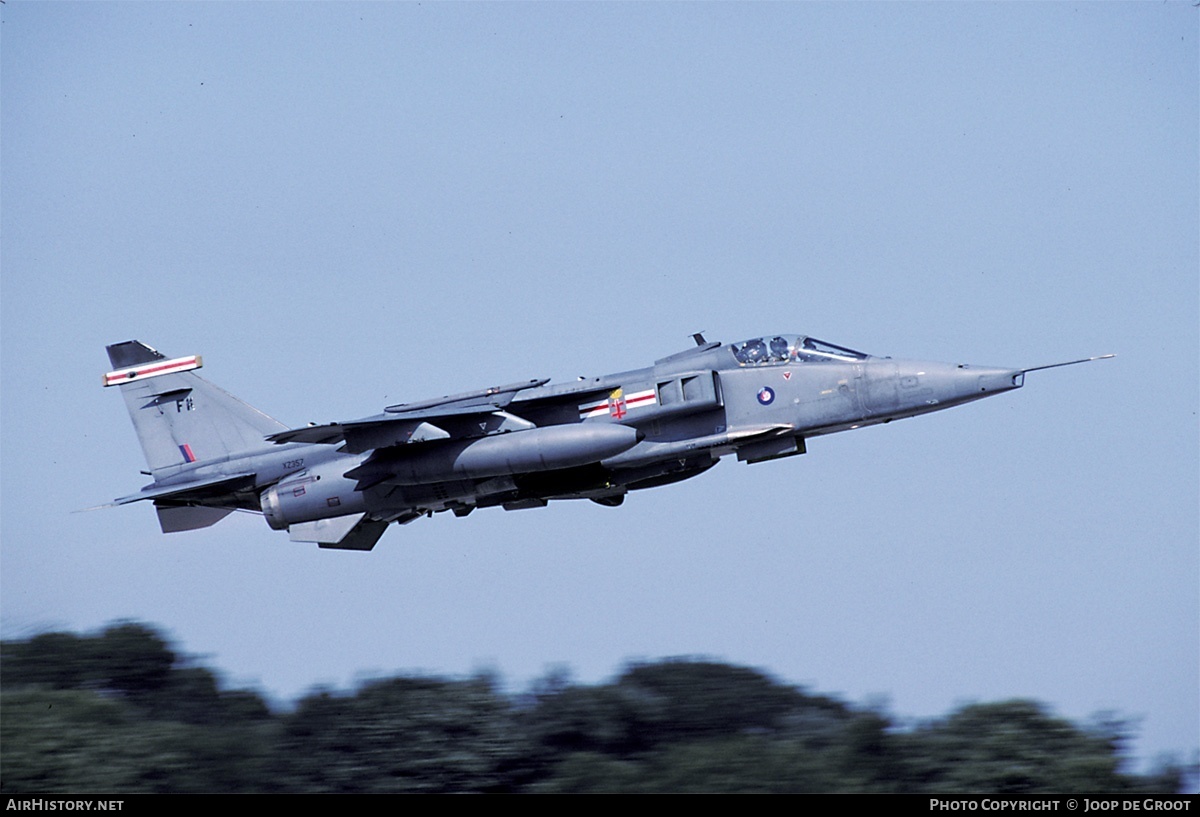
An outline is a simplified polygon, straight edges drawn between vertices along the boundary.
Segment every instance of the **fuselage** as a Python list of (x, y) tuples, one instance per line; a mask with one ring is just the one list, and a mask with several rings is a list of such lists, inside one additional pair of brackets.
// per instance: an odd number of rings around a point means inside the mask
[(117, 371), (106, 374), (106, 385), (120, 385), (153, 470), (154, 484), (119, 502), (153, 499), (165, 531), (207, 526), (231, 509), (261, 511), (272, 528), (290, 530), (293, 538), (332, 547), (371, 548), (386, 525), (448, 510), (462, 516), (480, 507), (529, 508), (557, 499), (587, 499), (618, 506), (628, 492), (698, 476), (730, 453), (749, 464), (804, 453), (809, 438), (939, 410), (1021, 387), (1025, 370), (875, 357), (806, 335), (768, 335), (728, 345), (697, 339), (697, 346), (638, 369), (557, 384), (535, 380), (396, 406), (358, 420), (289, 430), (195, 375), (199, 357), (170, 360), (135, 340), (108, 348)]
[[(535, 427), (493, 437), (425, 442), (418, 452), (405, 447), (328, 457), (329, 446), (306, 446), (291, 460), (304, 459), (304, 474), (287, 478), (265, 493), (262, 507), (273, 527), (282, 528), (317, 514), (363, 511), (396, 518), (450, 509), (464, 513), (478, 506), (532, 507), (551, 499), (590, 498), (616, 505), (627, 491), (673, 482), (701, 473), (727, 453), (752, 462), (804, 452), (804, 439), (947, 408), (1021, 386), (1020, 370), (879, 358), (798, 335), (775, 335), (728, 346), (709, 344), (657, 361), (653, 366), (567, 383), (535, 386), (519, 390), (503, 410)], [(517, 463), (484, 450), (504, 443), (512, 452), (533, 447), (542, 429), (560, 429), (562, 453), (540, 468), (526, 456)], [(619, 426), (637, 431), (605, 443), (589, 439), (591, 426)], [(424, 400), (423, 411), (437, 411), (437, 407)]]

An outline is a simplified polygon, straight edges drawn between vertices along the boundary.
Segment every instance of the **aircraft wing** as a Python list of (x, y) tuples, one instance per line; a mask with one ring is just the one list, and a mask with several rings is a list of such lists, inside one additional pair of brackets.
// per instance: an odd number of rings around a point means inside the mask
[[(545, 384), (546, 380), (533, 380), (527, 382), (417, 403), (389, 406), (383, 414), (358, 420), (315, 425), (272, 433), (265, 437), (269, 441), (278, 444), (294, 442), (333, 445), (343, 444), (348, 453), (363, 453), (370, 450), (437, 440), (464, 439), (535, 428), (536, 424), (507, 410), (512, 404), (516, 392)], [(607, 394), (612, 388), (589, 388), (522, 401), (520, 411), (535, 410), (545, 406), (574, 401), (596, 394)]]
[(384, 416), (349, 422), (341, 422), (284, 431), (269, 435), (265, 439), (275, 443), (301, 442), (334, 445), (344, 443), (346, 452), (361, 453), (374, 449), (438, 440), (458, 439), (533, 428), (534, 424), (492, 406), (473, 406), (440, 411), (425, 410), (395, 417)]
[(392, 444), (420, 441), (411, 439), (420, 424), (395, 420), (378, 421), (337, 422), (321, 425), (314, 425), (275, 433), (265, 436), (268, 441), (278, 444), (297, 442), (314, 444), (333, 445), (344, 443), (358, 434), (382, 434), (392, 436)]

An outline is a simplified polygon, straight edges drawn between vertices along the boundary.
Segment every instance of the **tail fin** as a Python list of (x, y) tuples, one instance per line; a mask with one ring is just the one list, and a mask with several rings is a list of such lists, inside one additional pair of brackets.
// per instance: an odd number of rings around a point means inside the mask
[(114, 370), (104, 376), (104, 386), (119, 386), (152, 474), (157, 478), (160, 472), (194, 462), (218, 458), (232, 453), (264, 446), (264, 435), (287, 429), (284, 425), (195, 374), (193, 370), (203, 366), (199, 356), (170, 359), (150, 347), (135, 340), (107, 346), (108, 355)]

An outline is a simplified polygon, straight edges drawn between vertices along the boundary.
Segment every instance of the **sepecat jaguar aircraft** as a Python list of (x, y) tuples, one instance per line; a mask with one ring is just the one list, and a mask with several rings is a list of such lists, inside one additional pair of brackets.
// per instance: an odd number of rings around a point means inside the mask
[(696, 334), (696, 346), (658, 360), (650, 367), (560, 384), (537, 379), (388, 407), (382, 413), (356, 420), (289, 428), (198, 376), (199, 355), (171, 359), (137, 340), (106, 347), (113, 370), (104, 375), (104, 384), (121, 390), (154, 482), (112, 504), (153, 501), (164, 533), (206, 528), (238, 509), (262, 514), (272, 529), (289, 531), (292, 540), (338, 549), (371, 550), (392, 521), (402, 524), (446, 510), (463, 517), (478, 508), (499, 506), (507, 510), (541, 507), (556, 499), (588, 499), (606, 506), (620, 506), (628, 492), (697, 477), (730, 453), (749, 464), (806, 453), (806, 439), (940, 410), (1022, 387), (1027, 372), (1105, 358), (1111, 355), (1022, 369), (982, 367), (877, 357), (804, 335), (768, 335), (725, 346)]

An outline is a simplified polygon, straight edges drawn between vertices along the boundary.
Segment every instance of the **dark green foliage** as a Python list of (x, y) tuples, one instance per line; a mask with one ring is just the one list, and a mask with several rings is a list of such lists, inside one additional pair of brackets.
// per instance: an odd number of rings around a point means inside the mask
[(492, 679), (393, 678), (366, 684), (354, 693), (315, 692), (301, 699), (292, 712), (272, 713), (259, 695), (249, 690), (223, 690), (213, 672), (180, 659), (159, 634), (143, 625), (124, 623), (91, 637), (54, 633), (0, 645), (0, 789), (6, 792), (389, 792), (552, 791), (575, 792), (1177, 792), (1183, 775), (1171, 765), (1149, 777), (1121, 774), (1119, 757), (1129, 728), (1113, 718), (1085, 730), (1054, 716), (1036, 702), (1015, 701), (967, 706), (915, 730), (901, 730), (886, 716), (778, 682), (759, 671), (709, 661), (677, 660), (631, 665), (611, 684), (572, 685), (564, 674), (550, 676), (516, 701), (498, 692)]
[(527, 720), (531, 732), (543, 746), (560, 751), (597, 751), (619, 755), (643, 752), (664, 744), (751, 733), (779, 733), (792, 727), (803, 712), (821, 719), (845, 717), (848, 713), (844, 706), (830, 699), (809, 696), (796, 689), (779, 684), (755, 670), (710, 662), (671, 660), (658, 663), (633, 665), (615, 683), (596, 687), (567, 687), (540, 694)]
[(182, 665), (165, 640), (153, 630), (140, 624), (118, 624), (91, 638), (59, 633), (45, 634), (23, 642), (3, 642), (0, 649), (0, 789), (7, 791), (108, 791), (131, 792), (212, 791), (255, 791), (264, 777), (273, 726), (267, 704), (256, 694), (248, 691), (222, 692), (210, 670)]
[(93, 663), (94, 639), (83, 638), (69, 633), (45, 633), (26, 641), (0, 641), (0, 688), (11, 688), (15, 685), (39, 685), (54, 689), (79, 689), (89, 685), (94, 677)]
[[(1105, 734), (1084, 732), (1069, 722), (1050, 715), (1041, 704), (1030, 701), (1018, 700), (968, 706), (905, 737), (913, 779), (924, 791), (1018, 793), (1064, 791), (1087, 792), (1153, 791), (1168, 781), (1161, 777), (1148, 779), (1120, 774), (1117, 750), (1124, 736), (1112, 730)], [(1170, 784), (1175, 791), (1181, 785), (1177, 775)]]
[(86, 638), (64, 633), (43, 634), (25, 642), (3, 642), (0, 664), (0, 682), (7, 686), (15, 684), (36, 684), (58, 689), (92, 688), (136, 699), (148, 697), (167, 682), (176, 658), (163, 639), (152, 630), (140, 624), (125, 623), (110, 627), (97, 637)]
[(597, 687), (567, 687), (539, 695), (526, 720), (531, 735), (551, 760), (537, 788), (543, 791), (678, 791), (701, 792), (742, 791), (773, 792), (888, 791), (897, 789), (903, 767), (899, 748), (885, 719), (874, 713), (855, 711), (841, 702), (778, 683), (756, 670), (709, 662), (674, 660), (631, 667), (615, 683)]
[(322, 692), (302, 699), (294, 713), (282, 717), (283, 727), (277, 743), (279, 787), (286, 790), (324, 792), (448, 792), (505, 790), (511, 787), (510, 773), (523, 753), (522, 742), (515, 729), (512, 710), (487, 679), (479, 678), (462, 682), (415, 678), (398, 678), (369, 684), (351, 697)]
[(212, 729), (166, 720), (149, 720), (128, 704), (87, 691), (32, 688), (0, 691), (0, 753), (0, 790), (7, 792), (69, 792), (108, 791), (125, 793), (199, 791), (255, 791), (262, 778), (268, 743), (263, 732), (238, 726)]
[(616, 687), (642, 703), (638, 733), (647, 745), (706, 739), (752, 732), (767, 733), (780, 731), (788, 715), (800, 710), (815, 708), (842, 711), (841, 706), (825, 699), (810, 698), (796, 689), (778, 684), (756, 670), (717, 663), (673, 660), (659, 663), (632, 666), (618, 679)]
[(141, 701), (152, 717), (179, 721), (199, 725), (240, 724), (270, 720), (271, 714), (265, 702), (255, 693), (243, 690), (225, 691), (219, 689), (217, 679), (210, 670), (199, 667), (186, 667), (175, 669), (153, 695), (144, 697)]
[(248, 691), (220, 692), (215, 675), (205, 668), (184, 665), (159, 634), (142, 624), (124, 623), (110, 627), (92, 639), (63, 633), (42, 634), (28, 641), (5, 641), (0, 646), (0, 687), (8, 690), (21, 686), (38, 686), (57, 690), (73, 689), (92, 690), (106, 698), (123, 700), (144, 711), (145, 716), (201, 725), (262, 720), (271, 717), (266, 704), (257, 694)]

